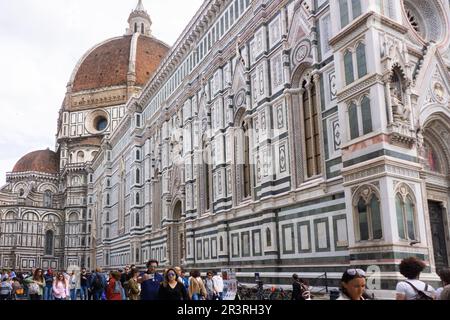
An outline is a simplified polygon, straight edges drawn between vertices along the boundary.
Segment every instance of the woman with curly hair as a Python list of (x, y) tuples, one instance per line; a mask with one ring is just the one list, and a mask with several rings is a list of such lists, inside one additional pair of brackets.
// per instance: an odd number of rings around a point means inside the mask
[(425, 263), (419, 259), (415, 257), (410, 257), (402, 260), (399, 267), (401, 274), (407, 279), (398, 283), (396, 289), (396, 300), (433, 300), (435, 297), (435, 292), (433, 287), (420, 280), (419, 281), (420, 274), (426, 267)]

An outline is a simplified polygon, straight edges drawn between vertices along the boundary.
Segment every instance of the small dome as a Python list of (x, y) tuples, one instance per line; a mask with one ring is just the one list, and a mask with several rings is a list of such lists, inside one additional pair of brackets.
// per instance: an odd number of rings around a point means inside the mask
[(47, 149), (47, 150), (34, 151), (26, 155), (19, 160), (14, 167), (13, 173), (26, 172), (37, 172), (53, 174), (57, 174), (59, 171), (59, 158), (57, 154), (51, 150)]
[[(135, 49), (134, 47), (132, 34), (121, 37), (112, 39), (101, 44), (88, 52), (76, 69), (73, 80), (72, 89), (72, 93), (88, 90), (98, 89), (117, 86), (127, 86), (127, 77), (130, 72), (135, 73), (137, 86), (144, 86), (154, 73), (169, 50), (168, 46), (162, 42), (150, 36), (139, 35)], [(134, 66), (135, 70), (130, 70), (130, 66)], [(132, 56), (132, 52), (135, 52), (135, 57)]]

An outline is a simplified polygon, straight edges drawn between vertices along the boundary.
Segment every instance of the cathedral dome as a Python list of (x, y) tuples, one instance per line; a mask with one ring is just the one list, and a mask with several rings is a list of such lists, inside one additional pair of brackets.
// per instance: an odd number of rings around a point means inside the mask
[(53, 174), (57, 174), (59, 171), (59, 159), (57, 154), (48, 149), (44, 150), (36, 151), (29, 153), (20, 159), (16, 164), (13, 169), (13, 173), (26, 172), (36, 172)]
[[(83, 91), (119, 86), (126, 86), (131, 80), (135, 86), (144, 86), (156, 70), (167, 53), (169, 49), (167, 45), (151, 36), (149, 36), (139, 33), (132, 34), (108, 40), (90, 50), (80, 61), (74, 71), (71, 82), (72, 88), (72, 93)], [(130, 75), (133, 77), (130, 81)]]

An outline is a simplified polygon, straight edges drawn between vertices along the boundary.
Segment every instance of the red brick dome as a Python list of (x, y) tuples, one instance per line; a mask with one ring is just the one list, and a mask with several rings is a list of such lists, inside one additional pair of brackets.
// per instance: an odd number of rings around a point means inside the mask
[(59, 171), (59, 158), (57, 154), (51, 150), (47, 149), (47, 150), (34, 151), (26, 155), (19, 160), (14, 167), (13, 173), (26, 172), (37, 172), (53, 174), (57, 174)]
[(153, 37), (140, 34), (135, 36), (128, 35), (108, 40), (93, 48), (81, 59), (72, 76), (72, 92), (77, 92), (88, 90), (125, 85), (127, 85), (127, 77), (129, 73), (134, 73), (136, 78), (135, 86), (144, 86), (156, 70), (170, 49), (167, 45)]

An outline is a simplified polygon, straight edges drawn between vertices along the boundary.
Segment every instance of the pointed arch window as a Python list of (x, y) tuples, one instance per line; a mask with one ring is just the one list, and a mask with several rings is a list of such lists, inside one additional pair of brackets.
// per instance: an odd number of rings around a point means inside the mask
[(348, 85), (354, 82), (353, 57), (353, 56), (352, 52), (348, 50), (348, 51), (345, 52), (344, 57), (344, 63), (345, 73), (346, 85)]
[(266, 231), (266, 241), (267, 247), (271, 247), (272, 245), (272, 234), (270, 228), (267, 228)]
[(339, 7), (341, 22), (341, 28), (343, 28), (349, 24), (350, 23), (350, 19), (355, 19), (362, 14), (361, 0), (339, 0)]
[(243, 139), (243, 151), (244, 155), (243, 172), (243, 179), (244, 189), (243, 187), (244, 192), (243, 194), (244, 198), (247, 198), (251, 196), (251, 191), (250, 158), (250, 143), (248, 125), (245, 123), (243, 123), (241, 129), (242, 127)]
[(136, 169), (135, 174), (135, 180), (136, 184), (140, 184), (140, 169)]
[(136, 193), (135, 199), (135, 203), (136, 205), (140, 205), (140, 194), (138, 193)]
[(134, 28), (134, 33), (137, 33), (138, 31), (138, 27), (137, 23), (135, 23)]
[(106, 205), (109, 206), (110, 204), (110, 196), (108, 193), (106, 196)]
[(320, 138), (319, 121), (319, 116), (316, 87), (311, 78), (308, 83), (306, 80), (303, 84), (302, 103), (303, 129), (304, 137), (303, 141), (305, 153), (305, 174), (306, 178), (310, 178), (322, 174)]
[(140, 151), (138, 148), (136, 151), (136, 160), (140, 160), (141, 156), (140, 155)]
[(138, 226), (140, 225), (140, 215), (137, 211), (135, 219), (135, 225)]
[(358, 73), (358, 78), (361, 78), (367, 74), (366, 54), (366, 48), (365, 44), (361, 42), (362, 43), (359, 43), (356, 49), (356, 54)]
[(372, 127), (372, 123), (371, 106), (370, 99), (366, 96), (362, 99), (361, 104), (362, 123), (363, 125), (363, 134), (365, 135), (372, 132), (373, 131)]
[(364, 187), (355, 197), (354, 206), (355, 208), (356, 222), (358, 233), (357, 238), (361, 241), (377, 240), (382, 239), (383, 235), (381, 217), (380, 200), (378, 194), (373, 187)]
[(79, 151), (77, 154), (77, 163), (83, 163), (84, 161), (85, 156), (83, 151)]
[(203, 143), (202, 155), (203, 157), (203, 171), (204, 177), (203, 175), (204, 195), (204, 211), (206, 212), (210, 210), (211, 208), (211, 195), (212, 193), (210, 180), (212, 175), (211, 172), (212, 168), (211, 159), (211, 153), (210, 146), (205, 140)]
[(141, 23), (141, 33), (144, 34), (145, 32), (145, 30), (144, 23)]
[(344, 28), (349, 22), (349, 11), (348, 4), (347, 0), (340, 0), (339, 3), (340, 14), (341, 22), (341, 28)]
[(51, 191), (50, 190), (46, 190), (44, 193), (44, 207), (50, 208), (51, 206), (52, 208), (53, 196), (53, 195)]
[(372, 116), (371, 109), (371, 101), (368, 96), (364, 96), (358, 103), (358, 104), (354, 101), (351, 102), (348, 108), (349, 134), (350, 141), (359, 137), (373, 132)]
[(54, 234), (52, 230), (48, 230), (45, 235), (45, 255), (51, 256), (53, 255), (54, 243)]
[(396, 210), (398, 229), (399, 238), (403, 240), (418, 240), (416, 228), (416, 207), (413, 195), (411, 193), (406, 187), (402, 186), (399, 191), (396, 195)]

